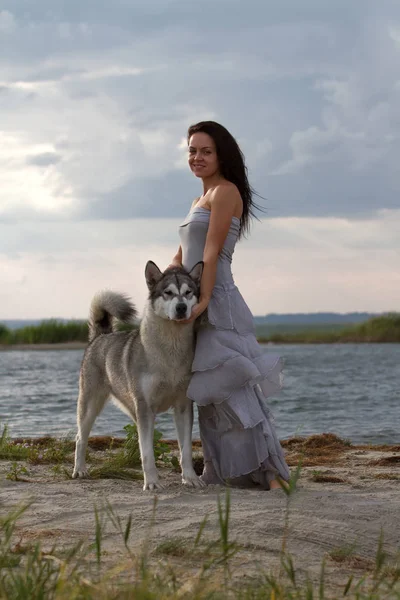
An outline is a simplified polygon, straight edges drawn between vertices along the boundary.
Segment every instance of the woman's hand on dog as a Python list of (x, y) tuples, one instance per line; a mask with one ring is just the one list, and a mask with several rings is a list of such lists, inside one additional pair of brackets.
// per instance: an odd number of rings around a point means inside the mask
[(201, 297), (199, 303), (194, 306), (192, 310), (191, 315), (189, 319), (181, 320), (177, 321), (178, 323), (187, 324), (194, 322), (196, 318), (198, 318), (207, 308), (209, 303), (209, 299), (201, 299)]

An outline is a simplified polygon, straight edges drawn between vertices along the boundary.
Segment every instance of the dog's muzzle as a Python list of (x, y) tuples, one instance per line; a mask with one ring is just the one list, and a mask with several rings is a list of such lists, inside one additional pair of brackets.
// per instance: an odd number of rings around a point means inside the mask
[(185, 319), (186, 317), (187, 309), (187, 305), (184, 303), (178, 303), (175, 308), (176, 318), (179, 319)]

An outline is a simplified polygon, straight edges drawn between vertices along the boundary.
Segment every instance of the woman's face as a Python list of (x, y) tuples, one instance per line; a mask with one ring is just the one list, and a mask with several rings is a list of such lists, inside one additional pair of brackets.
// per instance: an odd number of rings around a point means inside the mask
[(211, 136), (203, 132), (199, 132), (192, 135), (189, 140), (188, 149), (188, 160), (189, 166), (194, 175), (201, 178), (207, 178), (219, 173), (219, 164), (215, 144)]

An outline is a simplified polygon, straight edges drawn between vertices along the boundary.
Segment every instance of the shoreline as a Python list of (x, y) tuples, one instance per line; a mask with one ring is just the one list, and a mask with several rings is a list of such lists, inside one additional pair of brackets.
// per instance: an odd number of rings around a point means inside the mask
[[(47, 343), (31, 344), (0, 344), (0, 352), (13, 351), (38, 351), (61, 350), (84, 350), (87, 346), (89, 342), (70, 342)], [(400, 342), (370, 341), (360, 340), (324, 341), (316, 340), (310, 341), (306, 340), (302, 341), (297, 340), (279, 341), (271, 341), (257, 338), (258, 343), (261, 345), (270, 346), (293, 345), (337, 345), (360, 344), (371, 344), (398, 345)]]
[[(110, 445), (116, 448), (122, 447), (127, 438), (109, 435), (95, 435), (88, 438), (88, 447), (100, 451), (108, 449)], [(349, 444), (345, 443), (344, 446), (349, 448), (353, 451), (366, 451), (385, 452), (400, 453), (400, 443), (386, 444), (354, 444), (350, 442)], [(293, 447), (311, 440), (322, 440), (331, 436), (340, 440), (335, 434), (329, 433), (324, 433), (320, 434), (311, 434), (303, 437), (299, 436), (292, 437), (280, 440), (280, 444), (285, 450), (290, 452)], [(61, 439), (58, 436), (46, 435), (35, 437), (18, 436), (10, 437), (11, 444), (19, 444), (26, 443), (40, 446)], [(179, 448), (177, 439), (161, 438), (160, 443), (168, 445), (171, 451), (178, 451)], [(192, 447), (194, 451), (201, 451), (201, 442), (200, 438), (192, 438)], [(75, 439), (73, 436), (69, 441), (74, 448), (75, 443)]]

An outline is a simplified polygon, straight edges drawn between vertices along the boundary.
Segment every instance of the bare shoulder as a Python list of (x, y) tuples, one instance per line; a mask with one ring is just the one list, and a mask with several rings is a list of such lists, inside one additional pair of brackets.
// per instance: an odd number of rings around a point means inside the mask
[(200, 199), (200, 197), (198, 197), (194, 199), (191, 206), (191, 209), (193, 209), (196, 205)]
[(210, 191), (209, 204), (211, 210), (215, 207), (229, 209), (236, 216), (240, 218), (243, 208), (243, 202), (239, 191), (236, 185), (230, 182), (223, 182)]

